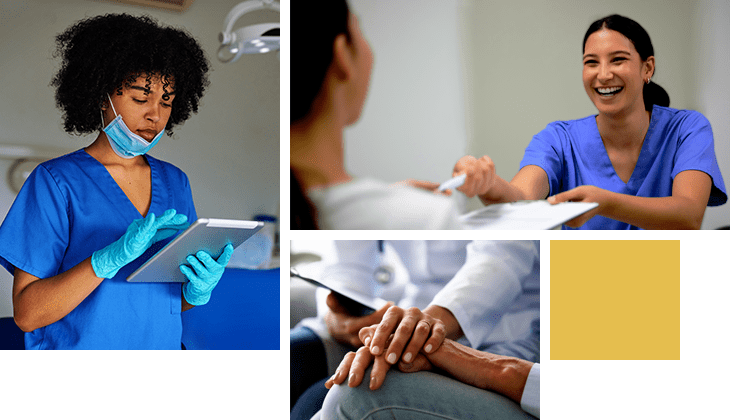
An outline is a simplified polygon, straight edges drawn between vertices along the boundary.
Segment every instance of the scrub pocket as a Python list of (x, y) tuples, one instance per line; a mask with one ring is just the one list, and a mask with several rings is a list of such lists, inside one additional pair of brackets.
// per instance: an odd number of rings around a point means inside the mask
[(171, 314), (181, 314), (182, 310), (182, 285), (185, 283), (180, 283), (172, 282), (174, 283), (169, 283), (170, 307)]

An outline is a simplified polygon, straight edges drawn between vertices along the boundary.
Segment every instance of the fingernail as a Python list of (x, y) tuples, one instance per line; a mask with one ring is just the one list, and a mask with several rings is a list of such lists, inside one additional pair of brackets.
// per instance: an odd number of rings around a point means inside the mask
[(372, 388), (373, 390), (377, 383), (377, 380), (375, 376), (374, 376), (372, 377), (371, 377), (369, 386), (370, 386), (371, 390)]
[(369, 336), (365, 338), (364, 343), (365, 346), (369, 345), (369, 344), (371, 340), (371, 336), (370, 338)]
[(378, 355), (380, 351), (379, 348), (380, 347), (375, 346), (371, 349), (371, 353), (375, 355)]
[(387, 361), (391, 364), (393, 364), (397, 361), (395, 353), (390, 353), (387, 358)]
[(429, 344), (423, 349), (428, 353), (430, 353), (433, 347), (431, 344)]
[(403, 358), (403, 360), (407, 363), (409, 363), (410, 362), (412, 357), (411, 353), (406, 353)]
[(348, 382), (351, 386), (354, 381), (355, 381), (355, 377), (356, 377), (355, 373), (351, 373), (349, 377)]

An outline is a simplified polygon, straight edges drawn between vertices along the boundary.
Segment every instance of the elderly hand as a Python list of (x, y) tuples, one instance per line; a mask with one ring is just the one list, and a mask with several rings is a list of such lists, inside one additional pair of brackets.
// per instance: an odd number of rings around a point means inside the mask
[(341, 385), (347, 377), (349, 387), (356, 387), (362, 383), (367, 369), (372, 363), (373, 367), (369, 383), (370, 390), (376, 390), (381, 386), (384, 380), (385, 376), (391, 365), (386, 362), (383, 356), (373, 356), (367, 347), (361, 347), (355, 352), (348, 352), (341, 362), (334, 375), (324, 383), (329, 390), (334, 385)]
[[(377, 390), (383, 385), (387, 373), (392, 365), (385, 360), (384, 353), (378, 356), (373, 356), (368, 347), (364, 346), (359, 348), (356, 352), (348, 352), (341, 362), (334, 375), (324, 383), (329, 390), (335, 385), (341, 385), (347, 378), (349, 387), (357, 387), (363, 382), (367, 370), (372, 364), (372, 370), (370, 371), (369, 386), (370, 390)], [(409, 364), (402, 361), (398, 364), (398, 368), (402, 371), (408, 373), (416, 372), (422, 370), (432, 370), (433, 366), (424, 354), (419, 353)], [(390, 339), (385, 344), (386, 348), (391, 344)], [(373, 325), (372, 331), (378, 326)]]

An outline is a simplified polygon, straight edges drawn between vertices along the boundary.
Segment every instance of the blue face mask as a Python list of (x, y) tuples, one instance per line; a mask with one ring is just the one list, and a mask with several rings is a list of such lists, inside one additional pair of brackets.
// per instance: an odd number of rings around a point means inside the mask
[[(109, 101), (116, 116), (103, 130), (105, 132), (111, 146), (115, 153), (122, 158), (130, 159), (137, 156), (145, 154), (157, 143), (164, 133), (164, 130), (160, 131), (149, 143), (144, 139), (130, 130), (123, 121), (121, 115), (116, 113), (110, 98), (108, 94)], [(102, 123), (103, 121), (103, 113), (102, 115)]]

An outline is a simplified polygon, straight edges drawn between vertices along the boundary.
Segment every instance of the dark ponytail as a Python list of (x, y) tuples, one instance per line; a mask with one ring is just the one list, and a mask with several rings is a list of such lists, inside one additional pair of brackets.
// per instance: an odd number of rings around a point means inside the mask
[[(588, 37), (592, 34), (604, 28), (616, 31), (620, 33), (630, 40), (634, 45), (641, 59), (645, 61), (650, 57), (654, 55), (653, 45), (648, 34), (641, 25), (629, 18), (619, 15), (614, 14), (595, 21), (589, 27), (585, 35), (583, 42), (583, 52), (585, 52), (585, 47)], [(654, 105), (668, 107), (670, 103), (670, 99), (668, 93), (660, 86), (654, 82), (644, 83), (643, 93), (644, 101), (646, 110), (650, 111)]]

